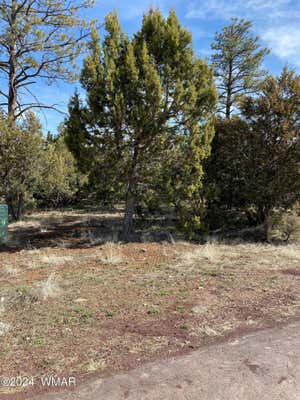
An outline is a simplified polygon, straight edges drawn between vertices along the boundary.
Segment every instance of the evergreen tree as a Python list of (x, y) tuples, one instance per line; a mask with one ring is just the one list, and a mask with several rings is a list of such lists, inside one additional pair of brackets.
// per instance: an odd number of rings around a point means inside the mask
[(265, 74), (261, 67), (264, 56), (269, 53), (269, 50), (260, 46), (258, 37), (252, 35), (251, 30), (252, 24), (251, 22), (234, 18), (229, 26), (224, 27), (220, 33), (216, 33), (214, 42), (210, 45), (213, 51), (212, 60), (215, 71), (216, 82), (219, 92), (219, 99), (220, 111), (229, 119), (232, 113), (233, 108), (238, 107), (241, 96), (248, 95), (258, 91), (261, 80)]
[(78, 188), (78, 182), (83, 179), (83, 175), (79, 173), (76, 167), (76, 163), (74, 157), (67, 147), (62, 136), (53, 141), (46, 143), (46, 146), (39, 159), (39, 177), (35, 192), (35, 197), (38, 201), (39, 206), (56, 207), (67, 204), (72, 201)]
[(214, 123), (215, 131), (215, 135), (212, 142), (211, 155), (205, 164), (205, 178), (203, 192), (203, 196), (206, 200), (206, 221), (211, 229), (235, 227), (235, 220), (234, 215), (239, 214), (241, 210), (245, 210), (245, 206), (247, 199), (246, 182), (245, 159), (249, 150), (247, 140), (248, 125), (246, 121), (235, 115), (229, 119), (223, 118), (216, 118)]
[(87, 116), (79, 96), (77, 89), (74, 94), (70, 100), (68, 108), (69, 113), (69, 117), (65, 120), (61, 127), (61, 133), (64, 138), (66, 144), (71, 152), (74, 156), (78, 166), (80, 170), (84, 173), (91, 168), (91, 163), (89, 147), (89, 134), (86, 125), (87, 120)]
[(215, 125), (216, 133), (212, 145), (212, 156), (208, 161), (206, 171), (207, 188), (214, 188), (209, 207), (211, 213), (224, 208), (229, 210), (233, 208), (245, 213), (250, 223), (255, 225), (264, 222), (273, 207), (282, 208), (292, 207), (300, 198), (300, 77), (296, 75), (294, 71), (285, 68), (279, 77), (268, 76), (262, 84), (260, 93), (255, 97), (244, 98), (241, 108), (241, 118), (234, 117), (229, 120), (219, 119)]
[(249, 98), (245, 99), (242, 109), (243, 116), (247, 121), (249, 128), (247, 139), (248, 145), (247, 157), (245, 157), (246, 187), (248, 204), (253, 205), (255, 209), (255, 219), (259, 222), (263, 222), (273, 207), (281, 207), (286, 208), (290, 207), (300, 199), (300, 82), (300, 76), (296, 75), (294, 71), (284, 68), (280, 76), (276, 77), (270, 76), (264, 81), (261, 94), (256, 98)]
[(22, 217), (25, 207), (33, 203), (33, 196), (39, 177), (39, 163), (43, 146), (43, 142), (40, 123), (33, 113), (27, 113), (25, 118), (22, 124), (18, 126), (9, 118), (1, 114), (0, 119), (0, 163), (1, 167), (0, 174), (0, 193), (7, 203), (13, 219), (18, 220)]
[[(101, 45), (97, 32), (93, 32), (90, 52), (85, 61), (81, 79), (82, 84), (87, 92), (87, 107), (85, 111), (85, 130), (88, 134), (84, 141), (84, 148), (89, 142), (90, 158), (96, 157), (98, 166), (98, 180), (106, 192), (125, 195), (124, 237), (129, 238), (133, 225), (133, 216), (139, 203), (148, 191), (158, 193), (165, 186), (165, 200), (182, 210), (198, 191), (202, 180), (202, 162), (209, 153), (210, 144), (213, 134), (211, 119), (216, 99), (216, 93), (213, 81), (213, 74), (207, 63), (196, 58), (193, 51), (191, 34), (181, 26), (173, 10), (165, 20), (160, 12), (151, 10), (143, 19), (142, 27), (131, 40), (122, 31), (116, 13), (107, 15), (105, 27), (107, 32)], [(69, 122), (78, 118), (78, 113), (71, 110), (69, 118), (66, 124), (69, 137), (75, 134)]]
[[(1, 105), (5, 107), (11, 119), (15, 120), (20, 116), (35, 107), (56, 108), (51, 104), (41, 104), (38, 100), (38, 96), (31, 91), (31, 86), (36, 83), (37, 79), (42, 79), (48, 84), (58, 79), (70, 80), (74, 79), (74, 58), (79, 55), (89, 31), (87, 22), (80, 18), (81, 10), (91, 4), (88, 0), (83, 2), (59, 0), (0, 0), (0, 76), (7, 84), (1, 88), (0, 94), (2, 98)], [(27, 99), (31, 97), (34, 101), (28, 102), (21, 93), (26, 95)]]

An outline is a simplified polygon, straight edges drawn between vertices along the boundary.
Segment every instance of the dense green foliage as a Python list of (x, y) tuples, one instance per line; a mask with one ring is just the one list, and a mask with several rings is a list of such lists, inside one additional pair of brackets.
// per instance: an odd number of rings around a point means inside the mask
[[(140, 29), (130, 37), (122, 30), (116, 12), (111, 13), (106, 17), (103, 38), (92, 28), (80, 78), (85, 100), (76, 91), (69, 103), (68, 115), (56, 135), (43, 136), (40, 123), (31, 110), (42, 105), (36, 101), (24, 104), (21, 91), (29, 91), (36, 78), (72, 80), (75, 76), (73, 68), (75, 57), (81, 53), (90, 24), (80, 18), (80, 9), (89, 3), (80, 2), (74, 7), (62, 0), (0, 1), (0, 78), (5, 78), (0, 94), (6, 113), (0, 114), (0, 198), (8, 203), (11, 216), (18, 220), (31, 206), (43, 208), (85, 204), (103, 206), (124, 205), (123, 238), (130, 239), (136, 217), (164, 217), (189, 237), (205, 229), (230, 229), (239, 226), (262, 226), (268, 221), (271, 231), (283, 231), (282, 237), (290, 237), (292, 209), (300, 197), (300, 76), (286, 67), (279, 77), (270, 76), (260, 68), (269, 50), (260, 46), (259, 39), (251, 33), (252, 24), (248, 21), (235, 19), (215, 35), (211, 64), (195, 56), (190, 32), (181, 25), (174, 10), (165, 18), (159, 10), (151, 9), (144, 15)], [(217, 89), (219, 93), (219, 108), (217, 108)]]
[[(165, 19), (159, 11), (151, 11), (144, 15), (141, 29), (131, 39), (122, 32), (116, 13), (109, 14), (106, 19), (106, 33), (102, 45), (95, 30), (93, 33), (90, 52), (85, 61), (81, 77), (81, 82), (87, 93), (87, 107), (81, 110), (76, 93), (70, 105), (70, 116), (66, 124), (66, 132), (67, 142), (74, 154), (80, 153), (79, 162), (82, 167), (86, 168), (86, 155), (90, 161), (90, 171), (94, 171), (104, 196), (113, 200), (125, 198), (124, 236), (128, 237), (132, 229), (133, 215), (142, 201), (146, 202), (163, 203), (173, 206), (179, 217), (184, 219), (183, 225), (187, 230), (189, 225), (199, 225), (199, 212), (193, 205), (202, 185), (203, 161), (209, 154), (213, 133), (212, 118), (216, 96), (212, 71), (206, 62), (196, 58), (193, 51), (191, 34), (181, 26), (174, 11)], [(90, 150), (87, 154), (80, 149)], [(80, 128), (74, 132), (73, 126)]]
[(246, 214), (250, 223), (255, 224), (264, 222), (273, 208), (289, 208), (299, 200), (300, 190), (300, 76), (285, 68), (278, 78), (270, 76), (265, 79), (258, 96), (245, 98), (241, 108), (241, 118), (235, 117), (230, 120), (216, 120), (216, 135), (213, 143), (212, 156), (207, 165), (207, 186), (213, 188), (214, 196), (211, 197), (210, 209), (236, 209), (243, 210)]
[(33, 207), (37, 204), (41, 204), (47, 207), (63, 205), (72, 200), (82, 177), (77, 170), (74, 158), (66, 146), (62, 137), (52, 143), (47, 143), (43, 137), (40, 123), (33, 113), (28, 113), (22, 123), (17, 125), (12, 119), (8, 118), (1, 114), (0, 119), (0, 197), (4, 199), (9, 206), (10, 213), (13, 219), (17, 220), (21, 218), (25, 209), (29, 209)]
[(4, 198), (8, 205), (11, 214), (14, 219), (19, 219), (22, 215), (24, 206), (32, 202), (34, 190), (39, 179), (39, 172), (37, 166), (41, 157), (42, 151), (42, 140), (41, 127), (33, 114), (28, 114), (21, 126), (17, 127), (12, 121), (1, 114), (0, 119), (0, 163), (1, 167), (0, 172), (0, 196)]
[(66, 145), (63, 137), (60, 137), (51, 143), (47, 143), (40, 160), (39, 183), (38, 183), (35, 196), (38, 200), (38, 204), (47, 207), (56, 207), (70, 204), (74, 199), (75, 194), (84, 182), (85, 178), (77, 169), (75, 160), (72, 154), (68, 149)]

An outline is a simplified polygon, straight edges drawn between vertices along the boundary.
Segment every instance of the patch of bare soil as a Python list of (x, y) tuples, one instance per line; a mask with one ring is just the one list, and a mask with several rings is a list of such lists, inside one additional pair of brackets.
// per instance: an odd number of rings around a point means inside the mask
[(282, 273), (295, 276), (300, 276), (300, 269), (298, 268), (289, 268), (284, 270), (283, 269)]
[[(106, 224), (118, 220), (118, 215), (57, 214), (40, 214), (26, 224), (13, 226), (11, 232), (12, 246), (0, 252), (0, 376), (32, 376), (37, 378), (55, 374), (59, 376), (77, 376), (80, 380), (96, 375), (105, 375), (136, 366), (144, 362), (183, 353), (245, 332), (283, 323), (299, 317), (300, 248), (296, 246), (275, 247), (270, 245), (248, 244), (219, 244), (195, 245), (187, 243), (104, 243)], [(31, 391), (43, 390), (41, 387), (9, 388), (1, 387), (0, 398), (22, 398)]]

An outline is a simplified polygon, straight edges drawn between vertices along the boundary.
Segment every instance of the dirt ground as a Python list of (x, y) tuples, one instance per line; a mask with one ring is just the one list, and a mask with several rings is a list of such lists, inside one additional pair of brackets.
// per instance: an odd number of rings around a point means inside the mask
[(284, 326), (262, 330), (222, 343), (205, 347), (187, 354), (145, 364), (134, 369), (107, 377), (97, 377), (78, 386), (73, 390), (39, 394), (28, 400), (151, 400), (300, 400), (300, 320)]
[[(23, 222), (11, 225), (9, 246), (0, 248), (0, 376), (19, 376), (72, 375), (81, 379), (107, 375), (132, 368), (149, 361), (186, 353), (212, 343), (250, 331), (283, 324), (299, 317), (300, 293), (300, 245), (276, 246), (264, 244), (230, 243), (210, 243), (199, 245), (183, 242), (169, 242), (114, 243), (114, 233), (106, 228), (119, 224), (120, 214), (89, 214), (76, 212), (34, 214)], [(15, 400), (34, 389), (26, 387), (0, 387), (0, 398), (11, 394)]]

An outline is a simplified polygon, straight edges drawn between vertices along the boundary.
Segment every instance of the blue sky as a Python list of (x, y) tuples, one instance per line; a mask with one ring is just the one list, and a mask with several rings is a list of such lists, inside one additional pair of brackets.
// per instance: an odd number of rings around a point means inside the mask
[[(114, 8), (118, 11), (123, 30), (130, 34), (139, 29), (143, 13), (148, 10), (150, 5), (160, 8), (166, 16), (171, 7), (175, 9), (182, 24), (192, 32), (195, 51), (197, 55), (204, 58), (210, 56), (210, 44), (214, 37), (214, 33), (230, 22), (231, 17), (239, 17), (253, 21), (253, 32), (260, 36), (262, 45), (271, 48), (271, 54), (266, 58), (264, 67), (274, 74), (279, 74), (283, 66), (287, 65), (300, 73), (300, 0), (151, 0), (130, 0), (126, 1), (118, 0), (97, 0), (94, 8), (86, 12), (87, 18), (97, 18), (101, 23), (106, 14)], [(50, 86), (40, 83), (35, 88), (41, 102), (52, 103), (58, 103), (62, 111), (66, 111), (69, 98), (73, 94), (75, 87), (80, 88), (80, 84), (54, 84)], [(55, 132), (59, 123), (63, 120), (64, 116), (53, 111), (45, 111), (40, 115), (45, 131)]]

